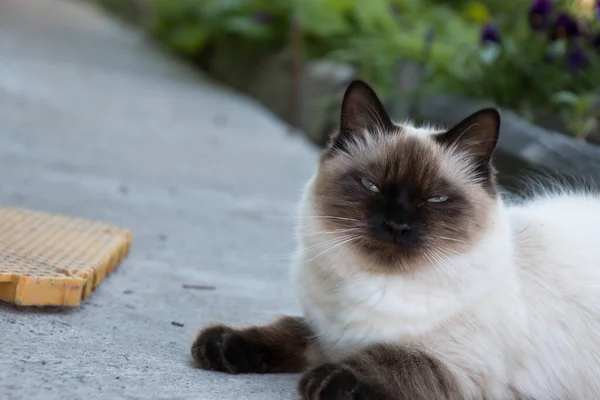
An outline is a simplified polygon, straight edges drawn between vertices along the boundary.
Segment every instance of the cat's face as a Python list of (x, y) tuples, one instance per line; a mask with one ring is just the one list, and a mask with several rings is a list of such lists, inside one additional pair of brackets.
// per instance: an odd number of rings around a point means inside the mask
[(495, 110), (487, 109), (476, 113), (448, 131), (431, 131), (393, 124), (372, 90), (363, 82), (355, 82), (349, 88), (344, 98), (340, 130), (333, 138), (323, 154), (319, 171), (313, 187), (313, 208), (321, 217), (323, 229), (349, 238), (347, 245), (376, 262), (375, 264), (391, 270), (407, 270), (436, 261), (442, 256), (466, 251), (482, 235), (489, 224), (489, 214), (497, 201), (493, 167), (489, 162), (498, 137), (499, 115)]

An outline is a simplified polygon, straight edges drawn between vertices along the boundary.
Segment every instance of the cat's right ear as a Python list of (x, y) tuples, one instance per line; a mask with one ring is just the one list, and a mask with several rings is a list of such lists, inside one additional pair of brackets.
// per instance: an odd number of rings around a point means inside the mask
[(387, 132), (392, 131), (396, 128), (388, 115), (383, 105), (373, 89), (363, 81), (355, 80), (350, 84), (345, 93), (342, 102), (339, 132), (333, 137), (330, 145), (330, 149), (337, 150), (344, 150), (349, 142), (353, 140), (355, 135), (363, 135), (379, 131)]

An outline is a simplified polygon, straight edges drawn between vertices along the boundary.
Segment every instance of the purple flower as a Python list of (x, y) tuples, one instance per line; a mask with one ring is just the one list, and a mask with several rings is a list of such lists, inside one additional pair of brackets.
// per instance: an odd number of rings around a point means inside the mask
[(560, 13), (557, 17), (552, 26), (550, 33), (550, 39), (555, 40), (561, 38), (572, 38), (576, 37), (581, 36), (582, 32), (578, 22), (574, 17), (570, 15), (565, 13)]
[(496, 26), (491, 24), (487, 24), (482, 28), (481, 33), (480, 39), (482, 44), (490, 44), (492, 43), (497, 44), (501, 43), (501, 36), (500, 32)]
[(599, 21), (600, 19), (600, 0), (597, 0), (596, 5), (596, 17)]
[(588, 56), (582, 47), (578, 45), (573, 45), (567, 54), (567, 63), (570, 70), (574, 71), (578, 71), (584, 68), (588, 65), (589, 60)]
[(535, 0), (532, 4), (529, 10), (528, 15), (529, 23), (532, 29), (536, 31), (541, 31), (546, 29), (549, 23), (551, 15), (553, 8), (553, 4), (551, 0)]
[(255, 13), (253, 17), (258, 23), (262, 24), (266, 24), (270, 23), (273, 19), (273, 14), (267, 11), (259, 11)]

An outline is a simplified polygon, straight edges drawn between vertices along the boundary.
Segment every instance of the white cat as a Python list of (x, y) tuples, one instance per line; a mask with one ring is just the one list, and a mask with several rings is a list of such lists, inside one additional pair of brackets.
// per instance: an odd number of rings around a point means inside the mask
[(540, 195), (529, 201), (508, 203), (499, 195), (490, 161), (499, 134), (500, 118), (496, 110), (488, 109), (475, 113), (448, 131), (416, 128), (392, 123), (373, 91), (363, 82), (354, 82), (344, 96), (340, 129), (324, 152), (317, 173), (308, 184), (300, 209), (299, 249), (293, 276), (304, 311), (304, 320), (285, 318), (269, 326), (235, 330), (221, 325), (201, 332), (191, 352), (200, 367), (230, 372), (295, 372), (310, 368), (300, 381), (299, 394), (304, 399), (600, 399), (600, 292), (600, 196), (567, 192)]

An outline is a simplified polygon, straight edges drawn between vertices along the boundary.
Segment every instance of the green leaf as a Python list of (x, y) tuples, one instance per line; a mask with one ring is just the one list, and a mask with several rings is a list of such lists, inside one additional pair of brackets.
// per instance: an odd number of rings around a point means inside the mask
[(258, 38), (267, 36), (270, 28), (266, 25), (258, 23), (254, 18), (248, 17), (233, 17), (224, 21), (223, 26), (226, 30), (232, 32), (252, 38)]
[(574, 93), (567, 91), (561, 91), (556, 93), (552, 96), (552, 100), (556, 103), (559, 104), (563, 104), (574, 105), (578, 103), (579, 99), (579, 97)]
[(192, 55), (200, 51), (206, 43), (207, 35), (203, 28), (201, 26), (193, 25), (188, 26), (182, 26), (171, 32), (167, 39), (168, 44), (172, 46), (175, 50), (187, 55)]

